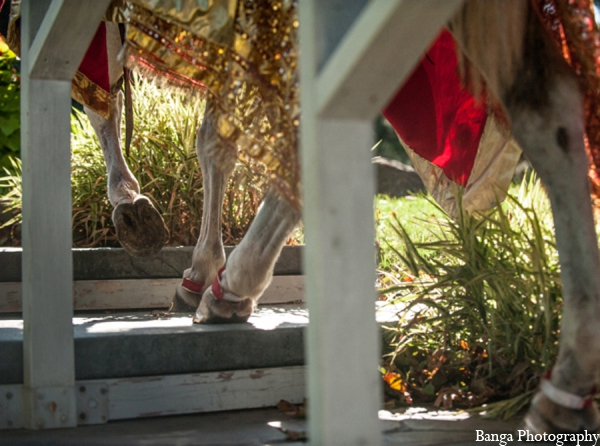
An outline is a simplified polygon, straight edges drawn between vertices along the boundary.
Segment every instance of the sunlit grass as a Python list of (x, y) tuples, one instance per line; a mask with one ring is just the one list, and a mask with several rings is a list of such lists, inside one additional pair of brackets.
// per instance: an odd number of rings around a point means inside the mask
[(440, 214), (417, 220), (418, 229), (397, 211), (399, 204), (379, 205), (396, 214), (380, 229), (384, 262), (381, 266), (381, 292), (399, 308), (399, 324), (388, 327), (386, 337), (385, 373), (389, 393), (404, 401), (413, 400), (449, 406), (475, 407), (490, 401), (505, 400), (488, 409), (488, 413), (505, 416), (514, 414), (528, 402), (540, 376), (554, 361), (557, 351), (562, 291), (549, 202), (540, 181), (532, 179), (510, 189), (508, 199), (489, 213), (473, 216), (464, 213), (456, 220)]
[(395, 259), (394, 250), (398, 247), (394, 242), (396, 235), (395, 225), (399, 223), (406, 229), (411, 239), (416, 242), (425, 242), (441, 232), (436, 222), (443, 216), (443, 212), (436, 206), (432, 200), (424, 195), (420, 194), (415, 196), (411, 195), (398, 198), (391, 198), (386, 195), (378, 195), (375, 200), (375, 210), (376, 240), (379, 247), (381, 267), (385, 268), (391, 266)]

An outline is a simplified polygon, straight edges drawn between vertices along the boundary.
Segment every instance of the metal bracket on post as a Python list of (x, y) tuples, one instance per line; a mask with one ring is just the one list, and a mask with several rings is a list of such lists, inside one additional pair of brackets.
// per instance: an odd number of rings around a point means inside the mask
[(23, 427), (23, 401), (21, 393), (22, 386), (19, 383), (14, 385), (6, 385), (0, 386), (0, 430), (5, 429), (14, 429)]
[[(33, 390), (20, 384), (8, 385), (0, 385), (0, 431), (6, 429), (19, 429), (25, 426), (23, 411), (24, 401), (28, 401), (33, 409), (31, 423), (26, 425), (40, 429), (80, 425), (105, 424), (109, 418), (109, 388), (108, 383), (101, 381), (82, 381), (76, 383), (76, 387), (44, 387)], [(72, 406), (72, 401), (76, 401), (76, 407)]]
[(29, 420), (25, 420), (27, 426), (32, 426), (38, 429), (64, 427), (76, 425), (76, 407), (72, 404), (75, 400), (74, 389), (72, 386), (51, 386), (47, 387), (39, 387), (34, 389), (26, 387), (22, 388), (23, 396), (23, 401), (29, 402), (30, 411), (26, 411), (26, 415), (33, 418)]
[(76, 385), (77, 411), (77, 425), (83, 425), (102, 424), (108, 422), (109, 412), (109, 388), (107, 383), (102, 382), (78, 382)]

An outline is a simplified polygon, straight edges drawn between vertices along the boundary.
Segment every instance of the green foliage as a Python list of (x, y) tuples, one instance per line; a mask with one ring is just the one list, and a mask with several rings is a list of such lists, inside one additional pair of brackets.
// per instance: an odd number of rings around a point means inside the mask
[[(171, 235), (168, 245), (194, 245), (198, 237), (203, 205), (202, 178), (195, 150), (195, 135), (203, 116), (204, 102), (184, 92), (175, 92), (138, 78), (133, 85), (135, 127), (130, 156), (127, 160), (130, 168), (140, 185), (142, 193), (149, 197), (164, 218)], [(101, 149), (89, 122), (82, 113), (76, 112), (72, 124), (73, 180), (73, 216), (74, 244), (78, 246), (118, 246), (110, 216), (112, 209), (107, 197), (106, 184), (106, 171)], [(243, 237), (256, 213), (267, 177), (265, 172), (256, 167), (258, 174), (251, 178), (245, 166), (238, 164), (225, 195), (223, 217), (223, 233), (225, 243), (236, 243)]]
[[(399, 222), (407, 231), (412, 241), (423, 242), (440, 233), (440, 229), (436, 222), (445, 215), (435, 204), (427, 199), (424, 195), (408, 196), (397, 198), (391, 198), (386, 195), (379, 195), (376, 199), (376, 214), (375, 218), (376, 224), (376, 238), (377, 244), (380, 248), (380, 266), (385, 269), (392, 267), (398, 259), (393, 250), (397, 248), (395, 224)], [(388, 246), (391, 241), (392, 245)]]
[(486, 214), (469, 215), (462, 211), (457, 221), (445, 216), (428, 225), (433, 227), (427, 240), (417, 242), (409, 235), (409, 231), (398, 219), (390, 225), (396, 236), (388, 242), (388, 255), (396, 260), (382, 270), (383, 291), (389, 302), (398, 308), (399, 323), (387, 329), (387, 372), (396, 374), (402, 379), (411, 398), (418, 401), (435, 402), (446, 407), (453, 404), (471, 407), (494, 401), (509, 399), (493, 406), (496, 415), (510, 416), (527, 404), (542, 372), (552, 365), (557, 353), (562, 291), (549, 202), (538, 179), (531, 179), (514, 188), (505, 202)]
[(8, 220), (0, 226), (2, 228), (14, 225), (17, 225), (21, 223), (22, 190), (21, 185), (21, 159), (14, 157), (16, 158), (9, 158), (10, 168), (3, 167), (4, 172), (4, 176), (0, 177), (0, 190), (4, 190), (8, 192), (0, 196), (0, 201), (3, 205), (3, 213), (9, 214)]
[[(133, 85), (135, 122), (131, 153), (127, 160), (129, 167), (140, 183), (141, 192), (149, 197), (163, 217), (170, 232), (169, 245), (194, 245), (198, 237), (203, 204), (202, 178), (195, 151), (195, 133), (203, 117), (204, 103), (184, 92), (175, 92), (138, 78)], [(74, 109), (71, 124), (73, 214), (73, 245), (81, 247), (118, 246), (111, 217), (112, 209), (107, 197), (107, 175), (101, 148), (87, 117)], [(231, 245), (239, 242), (247, 230), (257, 211), (268, 177), (265, 169), (260, 166), (252, 166), (252, 176), (248, 171), (248, 166), (238, 164), (231, 179), (225, 195), (222, 219), (224, 242)], [(20, 180), (18, 172), (14, 171), (0, 180), (0, 188), (4, 183), (12, 192), (3, 195), (2, 201), (17, 213), (9, 224), (17, 224), (20, 220)], [(18, 240), (2, 241), (0, 236), (0, 243), (17, 244)]]
[[(0, 35), (0, 172), (3, 172), (3, 168), (13, 172), (13, 159), (19, 157), (20, 149), (20, 89), (18, 72), (16, 66), (16, 55), (8, 48)], [(4, 191), (0, 187), (0, 192)]]

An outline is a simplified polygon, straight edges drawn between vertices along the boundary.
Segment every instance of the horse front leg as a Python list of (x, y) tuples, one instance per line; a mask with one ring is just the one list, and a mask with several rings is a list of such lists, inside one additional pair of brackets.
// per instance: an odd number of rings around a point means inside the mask
[(127, 165), (121, 149), (120, 130), (123, 96), (120, 90), (122, 84), (120, 80), (123, 75), (123, 63), (118, 57), (122, 44), (118, 23), (106, 22), (106, 37), (108, 60), (108, 72), (111, 89), (110, 111), (108, 120), (86, 107), (85, 110), (102, 148), (108, 175), (108, 196), (111, 204), (114, 208), (112, 216), (119, 242), (131, 255), (138, 257), (149, 256), (158, 253), (168, 238), (168, 231), (161, 216), (147, 197), (141, 194), (139, 184)]
[(215, 130), (218, 117), (218, 112), (214, 105), (207, 99), (205, 113), (202, 124), (197, 133), (196, 150), (203, 177), (204, 202), (203, 206), (201, 227), (199, 237), (193, 253), (192, 267), (184, 271), (182, 284), (178, 285), (172, 302), (171, 311), (180, 312), (194, 312), (198, 307), (202, 294), (215, 278), (218, 272), (225, 264), (226, 258), (222, 238), (222, 213), (223, 199), (229, 178), (235, 167), (236, 155), (234, 148), (224, 147)]
[(84, 109), (97, 135), (102, 148), (108, 174), (108, 195), (110, 202), (114, 207), (112, 216), (119, 242), (132, 256), (139, 257), (151, 256), (158, 253), (168, 238), (168, 232), (163, 219), (147, 197), (141, 194), (139, 184), (127, 165), (121, 149), (120, 132), (120, 127), (123, 97), (117, 83), (113, 87), (110, 108), (110, 117), (106, 119), (90, 109)]
[(597, 238), (595, 234), (588, 179), (588, 160), (584, 145), (583, 101), (576, 79), (557, 57), (543, 55), (551, 54), (550, 43), (538, 41), (538, 45), (531, 45), (525, 56), (525, 65), (517, 77), (515, 84), (505, 97), (514, 135), (546, 187), (552, 205), (563, 287), (563, 308), (558, 357), (550, 377), (544, 379), (525, 418), (526, 429), (538, 433), (576, 432), (585, 430), (594, 431), (600, 428), (600, 416), (593, 400), (600, 361), (600, 325), (597, 320), (600, 313), (600, 265)]
[(245, 237), (230, 255), (225, 269), (221, 270), (203, 296), (194, 319), (194, 323), (234, 323), (247, 321), (256, 307), (258, 301), (271, 281), (275, 263), (287, 238), (300, 220), (300, 213), (275, 191), (271, 189), (266, 195), (257, 215)]

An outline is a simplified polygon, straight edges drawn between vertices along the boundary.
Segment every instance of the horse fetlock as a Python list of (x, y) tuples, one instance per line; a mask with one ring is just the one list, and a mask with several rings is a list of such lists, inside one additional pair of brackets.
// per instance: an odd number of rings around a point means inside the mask
[(140, 189), (139, 184), (136, 179), (132, 176), (126, 179), (121, 176), (123, 175), (109, 175), (108, 188), (108, 194), (109, 200), (114, 207), (124, 203), (132, 204), (140, 193)]
[[(246, 261), (244, 262), (237, 261), (240, 251), (234, 251), (231, 256), (227, 264), (227, 269), (223, 277), (223, 283), (225, 288), (235, 295), (249, 297), (255, 300), (259, 299), (272, 280), (274, 265), (276, 258), (271, 262), (266, 262), (258, 260), (251, 262)], [(243, 257), (246, 259), (261, 259), (257, 256)]]
[(534, 398), (530, 407), (524, 419), (525, 429), (534, 434), (543, 434), (574, 433), (587, 431), (590, 432), (595, 432), (600, 430), (600, 413), (595, 402), (588, 406), (582, 409), (572, 409), (560, 406), (541, 393), (538, 393)]
[(203, 282), (209, 284), (213, 281), (220, 269), (224, 267), (226, 260), (224, 249), (219, 238), (215, 238), (214, 242), (211, 247), (206, 243), (199, 242), (195, 248), (192, 259), (192, 267), (184, 273), (184, 277), (186, 277), (197, 282)]
[[(553, 383), (567, 391), (581, 395), (587, 395), (596, 383), (596, 372), (597, 366), (600, 362), (600, 354), (598, 342), (598, 337), (594, 335), (592, 330), (583, 332), (581, 331), (570, 330), (570, 327), (565, 327), (565, 329), (561, 334), (560, 347), (560, 351), (552, 371)], [(580, 347), (585, 345), (585, 349)]]

